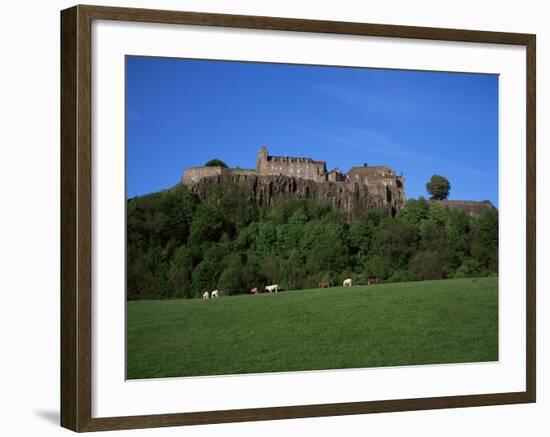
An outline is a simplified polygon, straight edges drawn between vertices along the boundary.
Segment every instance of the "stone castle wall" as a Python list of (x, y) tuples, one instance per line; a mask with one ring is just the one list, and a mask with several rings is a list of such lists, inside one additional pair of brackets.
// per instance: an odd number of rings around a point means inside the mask
[[(301, 198), (305, 197), (326, 196), (334, 206), (338, 206), (349, 213), (358, 208), (386, 207), (393, 214), (403, 207), (405, 202), (404, 178), (396, 175), (394, 171), (384, 166), (364, 167), (353, 167), (347, 174), (335, 169), (327, 171), (326, 162), (303, 157), (269, 156), (267, 148), (262, 147), (259, 151), (255, 169), (236, 169), (220, 167), (198, 167), (186, 169), (181, 183), (189, 186), (196, 194), (204, 193), (204, 188), (210, 184), (222, 181), (231, 181), (246, 185), (247, 189), (253, 189), (249, 184), (254, 184), (253, 196), (261, 199), (260, 203), (270, 206), (270, 199), (264, 199), (265, 196), (276, 198), (281, 191), (288, 195)], [(284, 184), (279, 188), (277, 184)]]
[(365, 166), (361, 167), (354, 167), (348, 172), (347, 177), (348, 183), (353, 183), (368, 186), (371, 193), (380, 196), (391, 196), (391, 198), (397, 199), (397, 202), (404, 204), (405, 200), (404, 183), (404, 177), (396, 175), (394, 171), (384, 166)]
[[(406, 200), (403, 175), (397, 176), (395, 171), (385, 166), (370, 166), (352, 167), (348, 173), (340, 172), (337, 168), (327, 172), (326, 162), (300, 157), (269, 156), (266, 148), (262, 147), (259, 151), (255, 169), (227, 168), (218, 166), (186, 168), (181, 182), (189, 187), (192, 192), (200, 197), (206, 196), (209, 185), (228, 181), (239, 184), (249, 195), (250, 199), (264, 206), (272, 206), (279, 198), (290, 196), (298, 198), (317, 198), (327, 200), (335, 207), (349, 214), (354, 215), (376, 208), (386, 208), (394, 216), (405, 204)], [(436, 202), (449, 209), (459, 209), (474, 217), (479, 217), (487, 210), (495, 207), (488, 201), (445, 200)]]
[(296, 177), (311, 180), (318, 182), (322, 182), (327, 180), (326, 161), (316, 161), (310, 158), (303, 158), (280, 156), (269, 156), (265, 147), (261, 147), (257, 161), (256, 170), (257, 174), (261, 176), (283, 176)]
[(438, 204), (446, 208), (453, 210), (460, 210), (473, 217), (479, 217), (483, 215), (487, 210), (495, 208), (493, 204), (488, 200), (479, 201), (459, 200), (430, 200), (430, 202)]
[(255, 175), (257, 170), (253, 169), (226, 168), (218, 166), (212, 167), (201, 167), (187, 168), (182, 179), (182, 183), (186, 185), (192, 184), (197, 182), (204, 178), (226, 175)]

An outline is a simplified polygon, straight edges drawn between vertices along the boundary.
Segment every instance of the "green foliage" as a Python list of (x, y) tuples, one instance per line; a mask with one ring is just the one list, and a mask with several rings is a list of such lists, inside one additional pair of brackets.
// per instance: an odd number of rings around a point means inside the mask
[(450, 183), (447, 178), (443, 176), (434, 174), (426, 185), (426, 189), (430, 194), (432, 200), (443, 200), (447, 198), (449, 194), (451, 188)]
[(427, 220), (430, 215), (430, 206), (424, 197), (419, 197), (419, 200), (414, 199), (408, 200), (404, 208), (399, 212), (398, 217), (414, 225), (419, 225), (423, 220)]
[(370, 252), (371, 256), (378, 256), (384, 258), (389, 267), (390, 271), (405, 268), (410, 258), (415, 252), (417, 248), (419, 239), (418, 232), (418, 228), (403, 219), (387, 217), (380, 222), (374, 235), (373, 242)]
[(441, 205), (441, 204), (433, 202), (429, 204), (429, 210), (428, 219), (435, 223), (439, 226), (444, 226), (448, 219), (448, 209)]
[(176, 250), (187, 243), (190, 227), (198, 202), (189, 192), (185, 186), (179, 186), (173, 189), (149, 195), (129, 199), (127, 203), (127, 287), (128, 299), (136, 299), (166, 297), (174, 297), (174, 289), (167, 275)]
[(450, 210), (448, 213), (448, 219), (445, 228), (447, 233), (447, 237), (450, 249), (455, 253), (460, 260), (461, 260), (468, 254), (470, 245), (471, 219), (465, 212), (458, 210)]
[(370, 257), (366, 263), (365, 268), (367, 273), (367, 277), (377, 278), (381, 280), (385, 280), (389, 278), (394, 270), (390, 259), (386, 256), (375, 254)]
[(498, 270), (498, 210), (490, 208), (486, 211), (479, 220), (474, 223), (473, 235), (471, 247), (471, 255), (481, 266), (481, 273), (487, 274)]
[(169, 285), (173, 293), (174, 297), (184, 297), (188, 298), (193, 297), (192, 286), (193, 260), (192, 254), (187, 246), (180, 246), (176, 251), (167, 271), (167, 277)]
[(205, 163), (204, 167), (210, 167), (217, 166), (221, 167), (228, 168), (228, 165), (224, 162), (218, 159), (212, 159)]
[(367, 254), (371, 247), (373, 237), (376, 227), (372, 220), (358, 219), (352, 222), (349, 231), (349, 236), (350, 248), (354, 253), (358, 253), (359, 256)]
[(412, 272), (410, 270), (404, 269), (406, 270), (396, 270), (391, 276), (389, 280), (389, 282), (409, 282), (416, 281), (417, 279), (416, 275)]
[(348, 259), (348, 244), (346, 240), (346, 231), (344, 226), (340, 223), (335, 223), (331, 221), (311, 221), (305, 229), (305, 234), (302, 243), (302, 247), (307, 255), (306, 267), (308, 272), (313, 273), (328, 271), (331, 272), (337, 272), (346, 267), (346, 263)]
[(411, 271), (418, 280), (441, 279), (446, 278), (449, 272), (447, 268), (448, 264), (438, 251), (432, 250), (425, 250), (415, 254), (410, 261), (409, 267)]
[(476, 277), (481, 275), (482, 267), (478, 261), (472, 258), (466, 258), (460, 266), (456, 271), (453, 278), (459, 278)]
[(200, 295), (205, 291), (209, 291), (215, 289), (222, 270), (222, 266), (221, 262), (223, 257), (223, 254), (219, 248), (215, 246), (211, 246), (205, 253), (203, 258), (195, 268), (192, 274), (192, 287), (195, 295)]
[(195, 246), (200, 246), (206, 243), (213, 243), (218, 242), (224, 233), (232, 231), (232, 224), (222, 212), (216, 208), (212, 207), (207, 204), (203, 204), (198, 207), (190, 227), (189, 238), (189, 244)]
[(368, 213), (367, 218), (370, 222), (372, 222), (377, 227), (381, 220), (387, 217), (388, 217), (388, 210), (384, 208), (376, 208)]
[(353, 277), (354, 284), (365, 283), (370, 277), (379, 281), (396, 282), (443, 278), (488, 276), (498, 273), (498, 210), (490, 209), (481, 218), (473, 218), (460, 211), (452, 211), (422, 198), (410, 200), (396, 217), (391, 217), (386, 209), (378, 209), (353, 218), (352, 222), (326, 202), (310, 199), (285, 199), (268, 209), (258, 209), (236, 184), (219, 184), (210, 188), (204, 201), (199, 201), (183, 186), (167, 191), (130, 199), (127, 206), (127, 296), (128, 300), (200, 297), (203, 292), (218, 288), (225, 295), (247, 293), (253, 288), (263, 289), (267, 285), (276, 283), (288, 290), (313, 288), (325, 281), (340, 286), (344, 278)]
[(211, 211), (215, 210), (215, 214), (219, 217), (223, 217), (226, 221), (234, 223), (236, 227), (242, 227), (258, 219), (258, 209), (255, 203), (250, 201), (244, 192), (240, 189), (238, 185), (227, 182), (216, 184), (211, 184), (208, 190), (207, 197), (204, 203)]
[(241, 257), (237, 254), (232, 254), (227, 256), (225, 263), (225, 268), (220, 275), (217, 286), (222, 293), (223, 294), (229, 295), (242, 293), (246, 291), (246, 275), (243, 263)]

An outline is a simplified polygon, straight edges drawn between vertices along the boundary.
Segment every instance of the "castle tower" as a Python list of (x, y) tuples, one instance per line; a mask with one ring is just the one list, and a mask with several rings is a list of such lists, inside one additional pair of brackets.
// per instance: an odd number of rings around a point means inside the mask
[(268, 157), (268, 151), (266, 146), (262, 146), (259, 150), (258, 155), (256, 166), (256, 170), (257, 174), (261, 175), (266, 173), (266, 168)]

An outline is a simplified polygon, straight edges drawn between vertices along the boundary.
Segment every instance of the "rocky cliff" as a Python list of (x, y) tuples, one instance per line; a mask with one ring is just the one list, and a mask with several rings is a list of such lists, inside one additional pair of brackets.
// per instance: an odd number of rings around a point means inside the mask
[(462, 210), (467, 214), (473, 217), (481, 217), (487, 210), (495, 208), (493, 204), (488, 200), (480, 201), (458, 200), (431, 200), (430, 202), (438, 204), (452, 210)]
[(269, 176), (228, 174), (205, 177), (195, 182), (186, 184), (192, 193), (202, 199), (206, 197), (209, 187), (213, 184), (218, 184), (224, 182), (230, 182), (238, 184), (247, 194), (250, 200), (256, 202), (259, 206), (269, 207), (275, 204), (280, 199), (290, 197), (300, 199), (314, 198), (327, 201), (336, 208), (343, 211), (349, 215), (360, 215), (377, 208), (386, 208), (393, 216), (403, 205), (403, 201), (398, 199), (388, 187), (383, 195), (370, 192), (368, 187), (362, 184), (345, 182), (319, 182), (295, 177), (283, 176)]

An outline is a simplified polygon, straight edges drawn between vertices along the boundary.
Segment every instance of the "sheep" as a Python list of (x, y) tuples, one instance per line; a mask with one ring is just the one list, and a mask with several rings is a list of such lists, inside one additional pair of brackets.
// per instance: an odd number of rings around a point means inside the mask
[(265, 287), (265, 290), (269, 291), (269, 293), (275, 292), (276, 293), (278, 292), (279, 286), (280, 285), (275, 284), (273, 285), (269, 285)]

